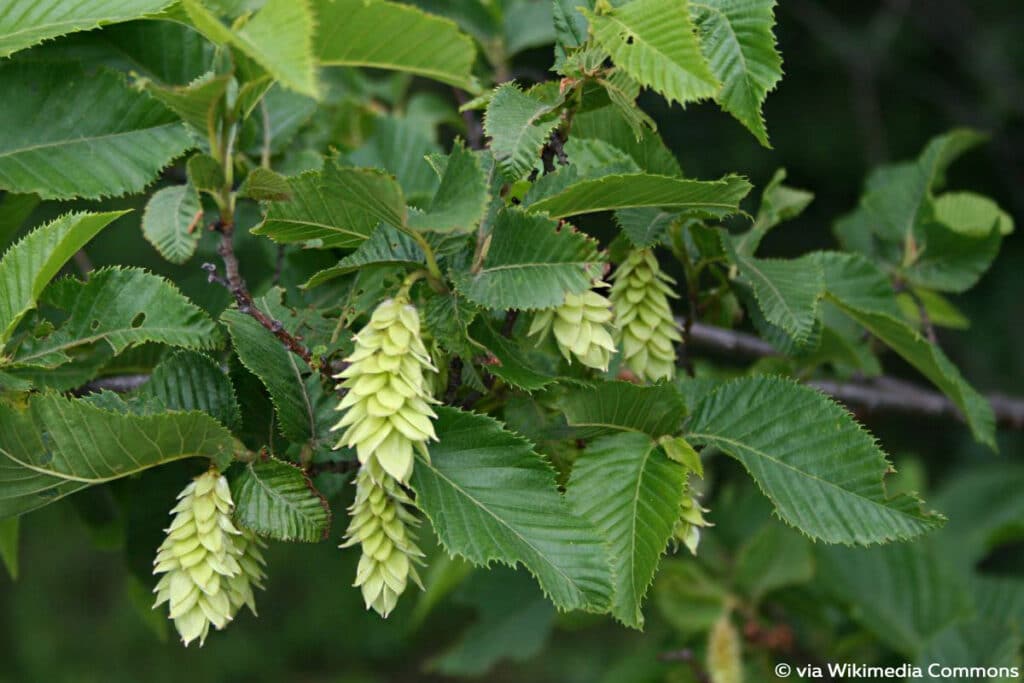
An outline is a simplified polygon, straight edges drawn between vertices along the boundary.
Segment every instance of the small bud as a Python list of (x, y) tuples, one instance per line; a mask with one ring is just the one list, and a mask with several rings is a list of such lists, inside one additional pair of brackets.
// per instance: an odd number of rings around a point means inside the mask
[(370, 460), (361, 468), (356, 480), (356, 498), (350, 509), (351, 519), (342, 548), (360, 543), (362, 550), (354, 585), (361, 588), (367, 609), (372, 608), (385, 618), (392, 612), (410, 580), (423, 588), (415, 566), (423, 555), (416, 543), (413, 531), (418, 522), (408, 508), (412, 502), (399, 483), (384, 470), (377, 460)]
[(218, 629), (224, 628), (243, 603), (255, 611), (251, 583), (259, 586), (263, 576), (259, 542), (250, 532), (239, 530), (230, 519), (234, 506), (226, 478), (214, 468), (194, 479), (179, 495), (177, 505), (171, 511), (174, 517), (154, 562), (154, 574), (163, 574), (154, 591), (158, 595), (154, 607), (169, 603), (169, 615), (186, 646), (194, 640), (204, 643), (211, 624)]
[(691, 554), (696, 555), (702, 528), (712, 526), (702, 515), (709, 510), (701, 507), (696, 496), (692, 495), (688, 492), (682, 501), (680, 517), (675, 524), (673, 535), (675, 542), (684, 544), (690, 550)]
[(678, 296), (671, 287), (676, 281), (662, 272), (651, 249), (634, 250), (615, 272), (611, 295), (616, 317), (617, 341), (621, 344), (624, 364), (642, 378), (651, 381), (674, 377), (676, 360), (675, 343), (682, 340), (667, 298)]
[[(613, 318), (612, 305), (609, 299), (595, 291), (589, 290), (581, 294), (566, 294), (563, 305), (540, 311), (534, 318), (527, 335), (539, 335), (542, 339), (549, 330), (553, 331), (558, 348), (567, 361), (571, 362), (573, 357), (586, 366), (604, 371), (608, 370), (611, 354), (616, 351), (609, 324)], [(607, 287), (606, 283), (598, 282), (595, 287)]]

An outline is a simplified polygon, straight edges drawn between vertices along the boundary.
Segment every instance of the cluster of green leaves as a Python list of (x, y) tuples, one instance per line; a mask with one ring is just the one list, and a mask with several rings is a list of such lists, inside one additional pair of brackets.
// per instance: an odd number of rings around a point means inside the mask
[[(993, 411), (926, 333), (932, 324), (957, 326), (964, 319), (942, 295), (970, 288), (991, 264), (1014, 222), (986, 196), (942, 189), (948, 164), (980, 139), (971, 131), (955, 131), (932, 141), (917, 160), (876, 170), (857, 209), (835, 224), (842, 251), (819, 251), (788, 260), (757, 255), (763, 236), (807, 207), (813, 195), (787, 185), (781, 170), (762, 191), (759, 205), (742, 205), (753, 186), (737, 174), (707, 181), (687, 177), (636, 100), (643, 88), (679, 104), (713, 100), (767, 146), (762, 104), (781, 76), (772, 0), (669, 0), (436, 3), (438, 15), (388, 0), (225, 2), (14, 2), (0, 13), (0, 83), (11, 96), (0, 107), (0, 244), (11, 242), (0, 261), (0, 517), (9, 520), (77, 491), (192, 456), (229, 468), (238, 523), (274, 540), (315, 542), (330, 536), (331, 512), (344, 510), (347, 450), (332, 451), (336, 396), (328, 374), (352, 350), (351, 335), (407, 276), (420, 277), (411, 293), (441, 377), (436, 442), (416, 468), (410, 487), (446, 554), (480, 567), (496, 562), (526, 569), (557, 609), (608, 613), (627, 626), (642, 627), (644, 600), (704, 468), (728, 456), (740, 463), (786, 525), (755, 530), (740, 552), (734, 581), (749, 601), (809, 576), (807, 538), (831, 544), (868, 545), (916, 538), (944, 524), (913, 492), (889, 493), (884, 479), (893, 467), (875, 439), (841, 405), (797, 380), (821, 376), (878, 375), (884, 349), (901, 356), (956, 404), (977, 441), (995, 446)], [(651, 248), (684, 275), (683, 290), (708, 319), (730, 327), (746, 321), (780, 352), (771, 375), (756, 366), (737, 376), (703, 365), (696, 376), (644, 386), (615, 362), (606, 374), (566, 363), (551, 344), (527, 339), (528, 317), (588, 290), (632, 250)], [(726, 639), (727, 625), (711, 629), (733, 603), (728, 591), (690, 562), (672, 560), (659, 608)], [(103, 230), (135, 231), (165, 260), (154, 267), (112, 266), (64, 277), (58, 275)], [(215, 285), (195, 279), (201, 261), (237, 253), (254, 297), (229, 306)], [(885, 566), (857, 572), (841, 551), (822, 551), (836, 575), (885, 575), (898, 595), (917, 545), (872, 556)], [(531, 85), (499, 80), (516, 51), (553, 44), (555, 78)], [(895, 649), (916, 657), (958, 634), (901, 630)], [(148, 375), (144, 385), (123, 395), (94, 390), (107, 376)], [(465, 563), (442, 560), (439, 590), (465, 576)], [(688, 598), (712, 604), (694, 617), (664, 603)], [(838, 604), (857, 600), (855, 580), (833, 581)], [(283, 333), (312, 350), (307, 361), (280, 342)], [(3, 521), (5, 558), (16, 541), (16, 522)], [(550, 624), (550, 609), (527, 602), (533, 616)]]

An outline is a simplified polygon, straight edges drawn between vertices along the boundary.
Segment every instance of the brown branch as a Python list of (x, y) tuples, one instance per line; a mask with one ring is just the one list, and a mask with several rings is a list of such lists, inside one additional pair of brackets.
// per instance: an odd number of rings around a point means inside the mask
[[(963, 416), (953, 402), (943, 394), (905, 380), (889, 377), (879, 377), (857, 382), (843, 382), (831, 380), (812, 380), (809, 384), (832, 396), (852, 409), (869, 413), (880, 413), (962, 420)], [(753, 335), (694, 322), (692, 326), (690, 342), (694, 347), (727, 355), (757, 358), (778, 355), (777, 351), (768, 343)], [(1024, 430), (1024, 399), (998, 394), (992, 394), (986, 397), (994, 410), (997, 426), (1013, 430)]]
[(519, 315), (519, 311), (517, 309), (513, 309), (506, 312), (506, 316), (501, 331), (502, 336), (509, 338), (511, 337)]
[(256, 306), (241, 274), (237, 257), (234, 251), (233, 236), (233, 224), (219, 221), (212, 226), (222, 235), (218, 251), (224, 262), (225, 277), (218, 276), (216, 264), (205, 263), (201, 266), (208, 274), (208, 281), (217, 283), (227, 288), (234, 298), (238, 309), (241, 313), (251, 316), (265, 328), (275, 335), (289, 350), (299, 356), (308, 366), (317, 371), (327, 380), (333, 380), (330, 367), (320, 359), (315, 359), (309, 348), (302, 343), (301, 338), (288, 332), (280, 321), (273, 319)]
[[(884, 376), (861, 381), (847, 382), (826, 379), (810, 380), (809, 384), (859, 412), (870, 414), (882, 413), (964, 421), (963, 417), (954, 403), (943, 394), (902, 379)], [(760, 358), (779, 354), (772, 346), (754, 335), (695, 322), (691, 326), (690, 343), (693, 347), (722, 355), (745, 358)], [(1024, 432), (1024, 399), (995, 393), (986, 396), (995, 414), (997, 426), (1007, 429)], [(97, 391), (108, 390), (121, 393), (135, 390), (150, 379), (145, 373), (101, 378), (89, 382), (71, 393), (82, 395)], [(472, 391), (464, 398), (460, 405), (468, 408), (483, 396), (479, 391)], [(328, 377), (338, 368), (321, 367), (320, 372)], [(211, 277), (219, 281), (224, 279), (211, 272)], [(454, 403), (454, 396), (445, 402)]]

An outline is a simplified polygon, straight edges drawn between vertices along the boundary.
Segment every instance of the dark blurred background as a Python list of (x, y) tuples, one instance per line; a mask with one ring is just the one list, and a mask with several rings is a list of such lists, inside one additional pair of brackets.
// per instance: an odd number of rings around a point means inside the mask
[[(148, 611), (150, 583), (141, 581), (153, 547), (124, 547), (124, 528), (148, 523), (112, 514), (124, 484), (51, 506), (22, 520), (21, 571), (16, 584), (0, 570), (0, 682), (291, 681), (312, 683), (447, 680), (442, 671), (480, 672), (482, 654), (511, 639), (520, 662), (505, 660), (484, 678), (493, 681), (608, 681), (686, 680), (685, 667), (659, 664), (657, 654), (673, 644), (672, 628), (652, 615), (644, 634), (627, 631), (597, 617), (555, 615), (537, 599), (532, 584), (510, 571), (477, 574), (430, 611), (410, 592), (403, 607), (386, 622), (363, 610), (358, 592), (349, 588), (356, 553), (338, 551), (331, 542), (312, 546), (275, 544), (269, 551), (270, 585), (259, 597), (260, 619), (244, 614), (227, 632), (212, 634), (204, 648), (183, 649), (169, 633), (163, 613)], [(939, 331), (943, 347), (979, 390), (1024, 394), (1024, 235), (1024, 7), (1019, 0), (890, 0), (886, 2), (780, 0), (777, 31), (786, 76), (764, 107), (773, 149), (765, 150), (736, 122), (712, 105), (668, 108), (654, 96), (643, 100), (690, 177), (709, 177), (740, 171), (761, 188), (778, 166), (788, 168), (788, 184), (814, 191), (817, 199), (801, 217), (770, 234), (763, 250), (784, 256), (834, 244), (831, 221), (855, 206), (866, 172), (875, 164), (914, 157), (931, 137), (956, 126), (974, 126), (991, 134), (990, 143), (953, 165), (949, 186), (989, 194), (1014, 216), (1019, 231), (1004, 241), (1000, 258), (975, 290), (955, 300), (973, 321), (969, 331)], [(870, 417), (867, 424), (925, 490), (940, 489), (954, 473), (998, 460), (1019, 462), (1023, 453), (1019, 436), (1002, 434), (1000, 456), (974, 445), (961, 424)], [(157, 492), (160, 478), (182, 481), (191, 466), (180, 463), (145, 476)], [(117, 260), (117, 249), (147, 248), (135, 235), (107, 236), (111, 250), (109, 260)], [(475, 623), (493, 642), (461, 650), (461, 640)], [(547, 47), (521, 55), (516, 64), (548, 66), (550, 53)], [(158, 525), (170, 501), (153, 499)], [(476, 611), (477, 602), (491, 604), (490, 611)]]

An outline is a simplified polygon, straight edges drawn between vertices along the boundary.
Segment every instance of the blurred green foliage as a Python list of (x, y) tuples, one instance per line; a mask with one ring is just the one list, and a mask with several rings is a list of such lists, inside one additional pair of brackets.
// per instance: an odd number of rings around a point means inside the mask
[[(776, 521), (765, 522), (769, 507), (734, 463), (719, 463), (705, 500), (714, 510), (698, 562), (682, 551), (664, 563), (650, 603), (645, 633), (626, 630), (604, 618), (554, 614), (533, 583), (507, 569), (470, 573), (455, 563), (439, 562), (428, 576), (429, 590), (384, 621), (364, 610), (358, 592), (348, 588), (357, 554), (339, 551), (331, 544), (273, 544), (267, 556), (272, 569), (259, 620), (243, 615), (237, 627), (211, 637), (204, 649), (179, 647), (160, 611), (151, 611), (149, 564), (171, 501), (190, 465), (180, 463), (147, 473), (137, 480), (85, 493), (22, 520), (18, 583), (0, 571), (0, 683), (80, 683), (277, 681), (359, 683), (450, 680), (456, 673), (490, 681), (624, 682), (696, 680), (687, 656), (703, 661), (706, 630), (730, 608), (745, 637), (750, 680), (769, 680), (762, 667), (779, 658), (795, 661), (841, 660), (884, 663), (947, 658), (962, 650), (992, 658), (975, 664), (1019, 660), (1024, 572), (1024, 437), (1001, 431), (998, 456), (975, 444), (962, 424), (871, 415), (867, 424), (897, 457), (900, 473), (890, 487), (920, 490), (951, 522), (926, 543), (875, 550), (815, 547)], [(991, 195), (1024, 225), (1024, 15), (1017, 0), (952, 0), (867, 2), (781, 0), (777, 30), (787, 76), (764, 107), (774, 149), (766, 149), (712, 105), (670, 108), (653, 95), (642, 100), (689, 176), (710, 177), (739, 170), (761, 188), (778, 166), (788, 168), (788, 183), (816, 193), (807, 212), (765, 239), (765, 252), (788, 256), (835, 243), (830, 224), (855, 206), (867, 171), (877, 163), (913, 157), (929, 138), (955, 126), (970, 125), (990, 133), (991, 141), (955, 166), (951, 183)], [(976, 289), (953, 299), (972, 321), (969, 330), (941, 330), (940, 342), (973, 383), (984, 390), (1024, 393), (1023, 238), (1019, 231), (1004, 242), (1001, 256)], [(170, 266), (142, 239), (137, 212), (102, 235), (88, 250), (94, 265), (131, 262), (172, 277), (191, 299), (215, 312), (229, 304), (226, 291), (208, 285), (197, 263), (214, 258), (212, 242), (202, 241), (198, 258), (185, 267)], [(266, 240), (245, 239), (240, 231), (239, 259), (252, 276), (274, 270), (277, 250)], [(522, 51), (507, 67), (513, 76), (528, 79), (550, 63), (550, 46)], [(888, 556), (914, 554), (901, 568), (936, 557), (926, 575), (902, 576)], [(343, 477), (327, 474), (318, 483), (342, 500), (348, 495)], [(311, 273), (284, 268), (284, 285), (298, 284)], [(773, 558), (767, 569), (750, 573), (747, 562), (759, 555)], [(448, 97), (448, 90), (416, 82), (431, 97)], [(830, 605), (858, 603), (857, 620)], [(296, 155), (284, 162), (299, 169), (306, 161)], [(142, 209), (137, 200), (105, 204)], [(379, 96), (387, 99), (390, 78), (379, 85)], [(406, 111), (432, 117), (430, 106)]]

